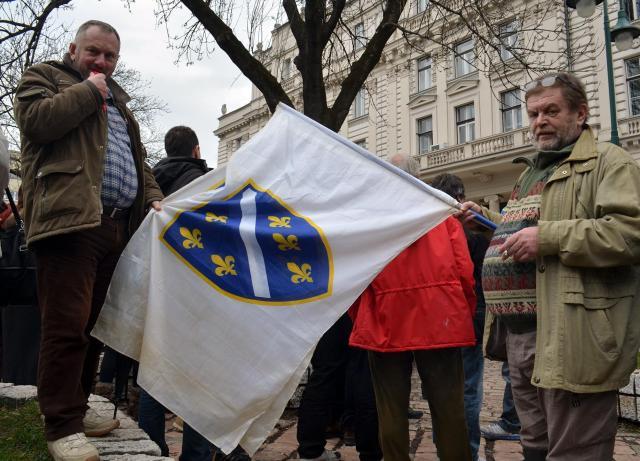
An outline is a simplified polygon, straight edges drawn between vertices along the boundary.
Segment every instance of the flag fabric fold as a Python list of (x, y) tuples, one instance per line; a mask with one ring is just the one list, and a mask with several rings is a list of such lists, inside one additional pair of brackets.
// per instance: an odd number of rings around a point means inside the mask
[(202, 177), (163, 200), (161, 212), (150, 212), (120, 258), (103, 308), (92, 334), (115, 350), (140, 361), (138, 381), (147, 392), (227, 453), (240, 443), (251, 455), (270, 433), (294, 391), (322, 334), (344, 313), (382, 268), (405, 248), (452, 213), (453, 200), (282, 104), (266, 126), (234, 154), (227, 166)]

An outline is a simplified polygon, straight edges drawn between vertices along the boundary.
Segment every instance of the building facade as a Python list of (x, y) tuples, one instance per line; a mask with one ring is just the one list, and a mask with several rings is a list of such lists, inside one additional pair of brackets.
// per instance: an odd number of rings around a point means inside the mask
[[(339, 133), (385, 159), (399, 152), (411, 153), (420, 161), (422, 178), (426, 181), (443, 172), (455, 173), (465, 181), (468, 198), (496, 209), (506, 202), (517, 177), (524, 168), (516, 159), (535, 153), (529, 138), (527, 117), (521, 88), (536, 75), (535, 70), (568, 70), (577, 74), (585, 83), (590, 101), (590, 123), (601, 140), (609, 140), (611, 131), (602, 12), (601, 6), (593, 17), (584, 20), (558, 2), (515, 1), (502, 3), (502, 10), (493, 15), (493, 24), (485, 33), (498, 39), (493, 47), (490, 39), (480, 39), (463, 24), (463, 18), (429, 18), (428, 0), (415, 0), (408, 4), (400, 25), (406, 30), (417, 31), (419, 35), (396, 34), (389, 40), (382, 58), (360, 91)], [(623, 52), (613, 48), (616, 112), (621, 143), (640, 163), (640, 46)], [(266, 124), (270, 114), (261, 95), (254, 86), (249, 104), (221, 116), (216, 134), (219, 138), (218, 165), (224, 165), (238, 148)], [(277, 76), (298, 109), (301, 104), (301, 78), (292, 63), (297, 51), (287, 23), (273, 30), (271, 47), (255, 54)], [(369, 8), (361, 8), (350, 19), (353, 33), (343, 41), (344, 47), (355, 56), (365, 46), (367, 34), (372, 34), (380, 13), (379, 3), (372, 3)], [(326, 80), (328, 101), (335, 99), (340, 88), (329, 70)], [(639, 1), (627, 1), (630, 18), (636, 22)], [(610, 2), (610, 17), (615, 20), (618, 10), (617, 2)], [(439, 31), (438, 40), (425, 38), (434, 30)], [(521, 60), (534, 64), (534, 69), (526, 69)]]

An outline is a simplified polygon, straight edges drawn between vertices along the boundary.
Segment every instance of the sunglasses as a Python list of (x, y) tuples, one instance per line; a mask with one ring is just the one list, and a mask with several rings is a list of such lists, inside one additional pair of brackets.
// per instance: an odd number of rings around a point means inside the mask
[(541, 79), (537, 79), (525, 84), (523, 88), (525, 92), (525, 94), (533, 90), (539, 86), (546, 87), (544, 88), (551, 87), (558, 81), (560, 81), (574, 89), (579, 90), (572, 82), (560, 74), (556, 74), (547, 76)]

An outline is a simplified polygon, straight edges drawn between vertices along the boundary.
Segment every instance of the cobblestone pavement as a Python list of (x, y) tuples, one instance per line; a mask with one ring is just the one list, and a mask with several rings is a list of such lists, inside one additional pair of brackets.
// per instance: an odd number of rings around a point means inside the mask
[[(419, 420), (411, 420), (410, 425), (411, 450), (415, 461), (437, 461), (436, 450), (431, 437), (432, 426), (427, 402), (421, 398), (419, 379), (414, 372), (411, 400), (411, 407), (424, 411), (424, 416)], [(295, 418), (286, 416), (281, 419), (259, 451), (252, 457), (256, 461), (283, 461), (297, 457), (296, 422)], [(504, 385), (500, 371), (500, 363), (485, 361), (484, 386), (484, 397), (481, 415), (481, 426), (498, 418), (502, 410), (502, 400)], [(615, 449), (615, 461), (623, 461), (640, 460), (640, 426), (623, 423), (619, 425)], [(482, 440), (479, 454), (488, 461), (511, 461), (522, 460), (522, 452), (519, 442), (505, 441), (488, 441)], [(328, 439), (327, 448), (339, 451), (343, 461), (358, 461), (358, 456), (355, 447), (345, 447), (340, 438)], [(171, 454), (177, 461), (180, 450), (182, 435), (173, 428), (173, 418), (167, 420), (167, 440)]]

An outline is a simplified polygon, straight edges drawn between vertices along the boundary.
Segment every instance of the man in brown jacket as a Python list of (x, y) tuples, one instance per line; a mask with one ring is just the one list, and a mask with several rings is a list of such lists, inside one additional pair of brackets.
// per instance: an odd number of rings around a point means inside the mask
[(137, 124), (126, 105), (130, 98), (111, 78), (119, 56), (120, 38), (114, 27), (100, 21), (88, 21), (80, 27), (62, 62), (45, 62), (27, 69), (18, 85), (15, 103), (15, 114), (21, 133), (21, 153), (27, 239), (36, 256), (39, 304), (41, 308), (42, 330), (38, 380), (39, 405), (45, 418), (45, 433), (50, 451), (55, 461), (98, 461), (98, 452), (85, 436), (102, 436), (119, 426), (119, 422), (88, 408), (87, 400), (93, 384), (101, 345), (89, 335), (102, 306), (113, 271), (130, 235), (140, 223), (148, 206), (158, 209), (163, 196), (144, 161), (145, 155)]
[(488, 311), (501, 318), (508, 330), (506, 346), (514, 399), (521, 422), (521, 440), (526, 461), (600, 461), (612, 459), (617, 427), (616, 390), (629, 382), (629, 375), (635, 369), (640, 337), (640, 284), (640, 167), (620, 146), (597, 142), (587, 123), (589, 108), (584, 85), (573, 74), (557, 73), (543, 76), (525, 86), (525, 98), (533, 141), (538, 151), (516, 183), (509, 201), (499, 216), (468, 201), (462, 208), (481, 212), (498, 224), (486, 254), (483, 271), (483, 287)]

